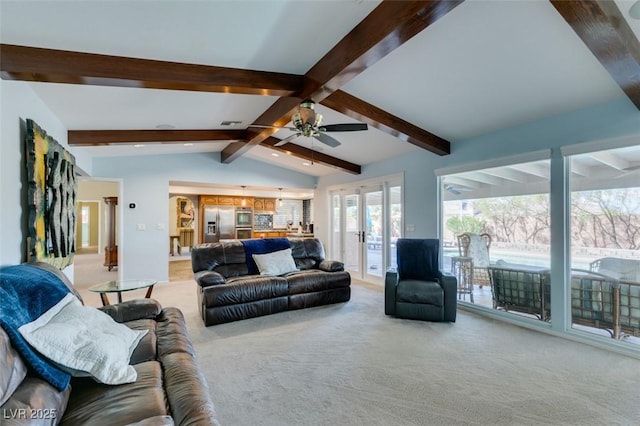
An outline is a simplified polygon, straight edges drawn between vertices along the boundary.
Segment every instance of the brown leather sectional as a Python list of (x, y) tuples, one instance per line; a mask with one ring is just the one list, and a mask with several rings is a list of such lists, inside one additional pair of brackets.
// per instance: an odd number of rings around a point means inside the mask
[[(217, 415), (209, 395), (208, 387), (196, 360), (193, 347), (188, 337), (184, 317), (177, 308), (162, 308), (156, 301), (149, 299), (140, 299), (100, 308), (116, 320), (134, 329), (149, 329), (147, 335), (141, 340), (131, 357), (131, 363), (137, 371), (137, 380), (133, 383), (118, 385), (108, 385), (100, 384), (90, 378), (71, 378), (71, 384), (63, 391), (59, 391), (27, 368), (13, 348), (6, 333), (0, 327), (0, 402), (10, 393), (9, 397), (0, 408), (0, 424), (77, 425), (218, 425)], [(45, 267), (59, 276), (75, 295), (79, 297), (65, 276), (58, 269)]]
[(341, 262), (325, 260), (324, 246), (317, 238), (288, 238), (292, 255), (298, 270), (277, 276), (267, 276), (250, 273), (244, 246), (240, 240), (232, 240), (198, 245), (192, 249), (192, 267), (198, 287), (198, 300), (200, 312), (206, 326), (261, 316), (284, 311), (347, 301), (350, 299), (350, 290), (351, 278)]

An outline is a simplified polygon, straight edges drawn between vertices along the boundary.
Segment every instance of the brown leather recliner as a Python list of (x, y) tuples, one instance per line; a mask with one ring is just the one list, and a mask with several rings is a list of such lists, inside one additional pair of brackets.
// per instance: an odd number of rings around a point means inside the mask
[(197, 245), (192, 250), (192, 267), (198, 287), (198, 300), (200, 312), (206, 326), (266, 315), (284, 311), (347, 301), (350, 299), (350, 288), (351, 278), (341, 262), (325, 260), (324, 247), (318, 239), (304, 238), (290, 238), (289, 242), (293, 257), (298, 271), (288, 273), (278, 276), (266, 276), (250, 273), (244, 246), (241, 241), (235, 240)]

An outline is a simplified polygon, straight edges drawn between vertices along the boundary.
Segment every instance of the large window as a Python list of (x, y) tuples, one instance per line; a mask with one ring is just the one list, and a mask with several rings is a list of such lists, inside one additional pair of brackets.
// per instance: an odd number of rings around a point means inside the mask
[(574, 328), (640, 344), (640, 285), (640, 147), (626, 147), (571, 156), (571, 185), (570, 204), (571, 230), (570, 234), (571, 254), (571, 276), (570, 283), (572, 324)]
[(303, 220), (303, 200), (289, 199), (283, 199), (277, 203), (276, 210), (273, 219), (273, 224), (274, 228), (284, 228), (289, 225), (297, 229), (298, 224)]
[(550, 161), (546, 159), (508, 164), (457, 173), (441, 175), (442, 212), (443, 270), (455, 274), (458, 279), (460, 301), (538, 319), (549, 320), (548, 309), (548, 281), (550, 262)]
[[(441, 185), (441, 212), (444, 268), (458, 277), (458, 301), (471, 309), (510, 316), (526, 323), (600, 342), (607, 342), (619, 348), (633, 348), (640, 343), (640, 144), (630, 138), (624, 140), (593, 143), (563, 147), (561, 155), (549, 160), (539, 158), (526, 162), (495, 160), (491, 167), (476, 167), (472, 170), (437, 171)], [(476, 243), (474, 249), (466, 249), (472, 240)], [(545, 153), (532, 153), (529, 157), (541, 156)]]

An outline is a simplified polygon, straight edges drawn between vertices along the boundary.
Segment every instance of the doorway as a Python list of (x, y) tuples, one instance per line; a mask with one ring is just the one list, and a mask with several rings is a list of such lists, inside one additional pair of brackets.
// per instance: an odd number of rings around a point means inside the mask
[(377, 182), (329, 191), (332, 205), (331, 214), (332, 232), (330, 236), (333, 256), (340, 259), (345, 265), (345, 269), (355, 277), (369, 282), (383, 284), (387, 268), (396, 266), (395, 243), (402, 229), (402, 178), (396, 177)]
[(100, 239), (99, 241), (100, 234), (99, 231), (100, 227), (99, 216), (99, 202), (95, 201), (81, 201), (77, 203), (77, 217), (78, 219), (76, 231), (76, 254), (87, 254), (91, 253), (96, 254), (99, 252)]
[[(103, 197), (116, 197), (120, 195), (120, 182), (83, 178), (78, 179), (77, 198), (76, 253), (74, 257), (73, 282), (75, 287), (84, 288), (103, 281), (117, 280), (121, 273), (118, 268), (110, 271), (104, 266), (105, 262), (104, 247), (107, 240), (106, 219), (106, 206)], [(120, 235), (116, 232), (116, 241), (120, 242)]]

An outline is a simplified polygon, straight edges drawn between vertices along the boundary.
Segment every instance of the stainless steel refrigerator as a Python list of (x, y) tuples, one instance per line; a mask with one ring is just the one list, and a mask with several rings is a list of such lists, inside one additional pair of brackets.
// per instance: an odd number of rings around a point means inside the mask
[(205, 243), (217, 242), (223, 239), (235, 239), (235, 208), (232, 206), (205, 206), (204, 209), (203, 237), (202, 241)]

